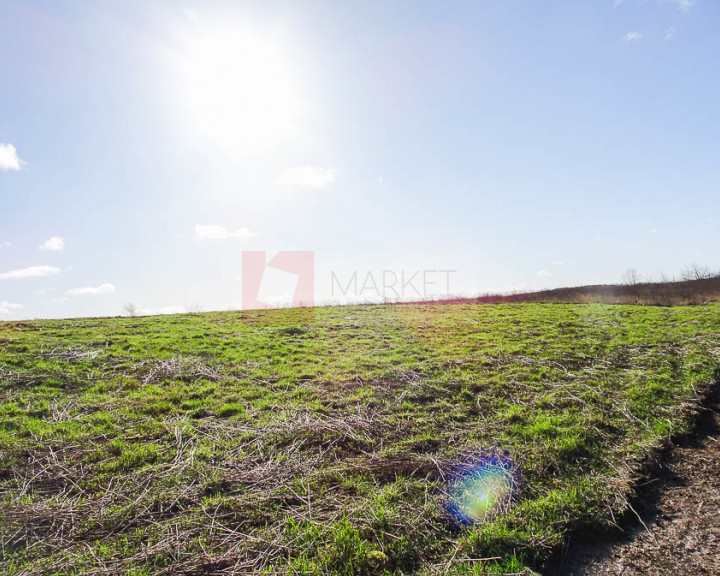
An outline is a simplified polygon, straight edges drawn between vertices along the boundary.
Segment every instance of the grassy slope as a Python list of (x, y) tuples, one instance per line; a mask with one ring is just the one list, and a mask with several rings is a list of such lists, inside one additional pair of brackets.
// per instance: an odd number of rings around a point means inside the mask
[[(0, 564), (7, 573), (217, 573), (269, 571), (273, 573), (448, 573), (521, 572), (525, 566), (538, 567), (571, 527), (605, 527), (625, 509), (631, 469), (668, 435), (683, 428), (691, 408), (714, 377), (720, 350), (720, 305), (674, 308), (628, 306), (517, 304), (493, 305), (438, 305), (353, 307), (155, 317), (0, 323)], [(510, 513), (469, 529), (453, 525), (444, 509), (444, 476), (466, 454), (507, 450), (522, 469), (522, 491)], [(498, 560), (474, 563), (463, 560), (498, 556)]]

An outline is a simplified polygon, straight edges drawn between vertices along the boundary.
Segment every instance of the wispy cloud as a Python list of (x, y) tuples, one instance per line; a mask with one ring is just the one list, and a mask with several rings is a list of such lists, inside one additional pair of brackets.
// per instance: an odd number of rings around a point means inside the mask
[(672, 39), (676, 32), (676, 28), (674, 27), (670, 27), (666, 32), (664, 37), (665, 41), (668, 41)]
[(552, 273), (546, 270), (539, 270), (537, 273), (538, 278), (546, 278), (551, 277), (554, 275)]
[(61, 237), (51, 237), (38, 247), (38, 249), (48, 251), (62, 251), (64, 248), (64, 239)]
[(244, 228), (234, 231), (230, 231), (223, 226), (217, 225), (195, 225), (195, 240), (227, 240), (232, 239), (245, 240), (258, 235)]
[(0, 280), (17, 279), (22, 279), (36, 277), (45, 277), (54, 275), (60, 273), (60, 268), (49, 266), (32, 266), (22, 269), (17, 269), (2, 273), (0, 273)]
[(0, 242), (0, 249), (12, 247), (12, 244), (8, 241), (4, 241)]
[(322, 189), (334, 183), (337, 175), (337, 170), (330, 168), (311, 166), (304, 166), (292, 167), (283, 171), (278, 177), (277, 182), (283, 185), (301, 188), (312, 189)]
[(639, 40), (643, 38), (643, 34), (642, 34), (638, 32), (630, 32), (625, 35), (625, 40), (629, 42), (634, 42)]
[(0, 143), (0, 171), (21, 170), (25, 162), (19, 158), (16, 148), (11, 144)]
[(66, 296), (97, 295), (102, 294), (113, 293), (116, 289), (114, 285), (109, 283), (105, 283), (95, 287), (81, 287), (67, 290), (64, 295)]
[(0, 301), (0, 316), (5, 316), (10, 315), (13, 311), (23, 307), (19, 304), (6, 301)]
[(614, 0), (613, 6), (613, 10), (615, 9), (622, 4), (623, 0)]
[(674, 4), (682, 11), (687, 11), (691, 8), (696, 4), (696, 0), (671, 0), (673, 4)]

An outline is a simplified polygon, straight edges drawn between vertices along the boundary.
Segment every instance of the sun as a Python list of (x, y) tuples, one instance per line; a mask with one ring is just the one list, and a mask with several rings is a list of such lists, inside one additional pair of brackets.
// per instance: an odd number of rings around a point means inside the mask
[(224, 26), (201, 32), (195, 31), (187, 41), (181, 63), (182, 93), (189, 113), (200, 130), (215, 144), (234, 152), (264, 151), (292, 138), (298, 133), (298, 119), (301, 109), (296, 67), (292, 66), (281, 41), (260, 35), (248, 26)]

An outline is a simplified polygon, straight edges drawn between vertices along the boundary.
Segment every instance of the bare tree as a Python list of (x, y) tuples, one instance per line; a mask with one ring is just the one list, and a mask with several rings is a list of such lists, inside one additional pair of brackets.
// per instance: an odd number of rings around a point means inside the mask
[(123, 310), (127, 316), (134, 317), (138, 316), (138, 311), (134, 303), (130, 302), (127, 303), (123, 305)]
[(195, 302), (195, 303), (186, 307), (187, 312), (191, 314), (198, 314), (203, 312), (203, 308), (199, 302)]
[(693, 263), (688, 267), (683, 270), (681, 276), (683, 280), (698, 280), (711, 278), (715, 275), (712, 271), (709, 266)]
[(628, 285), (637, 285), (640, 281), (640, 275), (639, 271), (635, 268), (630, 268), (623, 274), (622, 279), (623, 284)]

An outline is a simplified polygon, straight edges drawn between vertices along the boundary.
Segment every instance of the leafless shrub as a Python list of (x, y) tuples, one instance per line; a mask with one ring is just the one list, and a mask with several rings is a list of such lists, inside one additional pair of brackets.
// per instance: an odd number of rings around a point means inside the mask
[(626, 285), (631, 286), (638, 284), (640, 281), (640, 275), (639, 271), (635, 268), (630, 268), (623, 274), (622, 279), (622, 283)]
[(203, 312), (203, 308), (199, 302), (195, 302), (194, 304), (189, 305), (186, 307), (186, 311), (191, 314), (198, 314)]
[(138, 310), (135, 304), (131, 302), (127, 302), (127, 303), (123, 305), (123, 310), (127, 316), (131, 317), (135, 317), (138, 316)]

